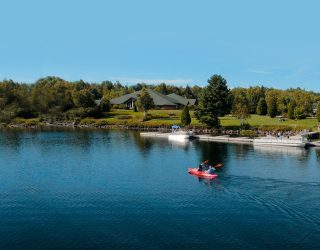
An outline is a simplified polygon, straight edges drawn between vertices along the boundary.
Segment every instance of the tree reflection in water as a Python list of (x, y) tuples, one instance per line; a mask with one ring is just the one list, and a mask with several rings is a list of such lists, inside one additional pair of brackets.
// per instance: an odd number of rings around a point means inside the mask
[(149, 138), (141, 136), (139, 132), (132, 132), (131, 135), (135, 144), (139, 150), (142, 154), (144, 156), (146, 156), (151, 150), (153, 146), (156, 142), (153, 140), (152, 139), (154, 138)]
[(198, 159), (199, 163), (204, 162), (202, 161), (209, 160), (210, 165), (215, 165), (219, 163), (223, 163), (223, 168), (218, 170), (222, 170), (227, 164), (229, 151), (229, 145), (225, 143), (205, 142), (201, 141), (195, 141), (195, 147), (196, 147), (198, 152), (199, 152), (198, 156), (199, 158)]

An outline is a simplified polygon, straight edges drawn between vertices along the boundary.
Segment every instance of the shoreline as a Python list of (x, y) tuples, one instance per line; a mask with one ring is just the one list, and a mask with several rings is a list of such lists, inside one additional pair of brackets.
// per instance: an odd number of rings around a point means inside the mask
[[(163, 127), (150, 127), (146, 126), (142, 127), (121, 125), (108, 125), (86, 124), (62, 123), (51, 124), (47, 123), (45, 124), (30, 125), (24, 124), (10, 124), (3, 126), (3, 124), (0, 124), (0, 130), (60, 130), (96, 130), (94, 129), (103, 130), (123, 130), (140, 132), (140, 137), (149, 137), (167, 138), (170, 133), (171, 135), (171, 126)], [(195, 134), (193, 138), (200, 141), (218, 142), (225, 143), (248, 144), (254, 144), (254, 139), (264, 137), (267, 135), (276, 137), (275, 132), (267, 131), (269, 132), (264, 131), (260, 135), (256, 129), (257, 134), (254, 136), (249, 136), (241, 135), (240, 130), (231, 130), (226, 128), (216, 129), (210, 129), (195, 127), (190, 127), (189, 130), (192, 130)], [(320, 143), (319, 139), (311, 141), (306, 145), (311, 146), (320, 147)], [(294, 136), (301, 134), (301, 131), (296, 131), (291, 135)], [(253, 129), (249, 131), (255, 131), (255, 128), (251, 128)], [(316, 132), (320, 133), (319, 131)]]
[[(147, 131), (163, 133), (167, 133), (172, 132), (171, 125), (165, 125), (153, 126), (141, 124), (142, 125), (122, 124), (115, 124), (81, 123), (77, 123), (73, 121), (71, 122), (62, 122), (50, 123), (46, 122), (36, 123), (12, 123), (10, 124), (0, 123), (0, 129), (35, 129), (58, 128), (76, 128), (109, 129), (131, 130), (138, 131)], [(253, 126), (245, 129), (241, 129), (240, 127), (234, 127), (222, 126), (219, 128), (214, 128), (210, 129), (203, 126), (194, 125), (189, 125), (184, 129), (192, 131), (196, 134), (214, 135), (216, 136), (221, 135), (225, 136), (227, 135), (233, 137), (256, 137), (270, 135), (277, 135), (280, 131), (283, 136), (293, 136), (308, 132), (312, 132), (311, 129), (303, 129), (296, 130), (289, 126), (277, 127), (272, 126), (264, 125), (257, 127)], [(244, 132), (248, 131), (252, 133), (249, 135), (244, 135), (240, 132)], [(320, 132), (318, 131), (312, 131), (315, 132)]]

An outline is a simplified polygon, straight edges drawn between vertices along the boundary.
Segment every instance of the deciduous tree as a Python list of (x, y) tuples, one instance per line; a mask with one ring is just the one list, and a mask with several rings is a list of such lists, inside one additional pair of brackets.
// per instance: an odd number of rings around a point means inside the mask
[(244, 91), (243, 90), (234, 100), (234, 105), (232, 110), (232, 114), (237, 118), (240, 119), (240, 122), (242, 126), (245, 123), (246, 119), (250, 117), (250, 114), (249, 103)]
[(154, 103), (152, 98), (149, 94), (146, 88), (143, 88), (138, 96), (137, 100), (136, 100), (135, 104), (139, 111), (143, 111), (144, 113), (144, 121), (147, 117), (147, 111), (154, 107)]
[(297, 105), (295, 101), (296, 100), (291, 100), (289, 103), (288, 107), (288, 111), (287, 115), (289, 119), (294, 119), (295, 117), (295, 109)]

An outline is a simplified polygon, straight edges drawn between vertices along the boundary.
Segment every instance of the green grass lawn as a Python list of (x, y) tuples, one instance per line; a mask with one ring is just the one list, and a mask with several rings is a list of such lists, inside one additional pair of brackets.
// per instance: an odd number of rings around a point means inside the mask
[[(143, 113), (141, 112), (135, 112), (131, 110), (114, 109), (105, 114), (105, 118), (98, 119), (90, 118), (81, 119), (81, 124), (94, 125), (100, 126), (107, 125), (119, 125), (143, 127), (153, 127), (170, 126), (176, 124), (180, 125), (181, 110), (150, 110), (148, 113), (151, 119), (142, 123)], [(247, 121), (252, 127), (269, 127), (267, 126), (282, 127), (291, 126), (292, 128), (303, 129), (311, 129), (316, 130), (319, 123), (316, 119), (292, 120), (279, 121), (279, 118), (271, 118), (267, 116), (252, 115)], [(223, 127), (230, 128), (240, 126), (240, 121), (231, 115), (228, 115), (220, 118), (221, 124)], [(17, 118), (12, 122), (15, 124), (38, 124), (40, 123), (39, 119), (29, 119)], [(194, 116), (194, 112), (190, 111), (192, 119), (191, 126), (205, 127), (205, 125), (200, 123)]]
[[(118, 124), (125, 123), (129, 124), (134, 123), (147, 126), (156, 126), (167, 125), (180, 124), (181, 110), (152, 110), (147, 113), (151, 115), (152, 119), (148, 121), (141, 122), (143, 116), (143, 112), (134, 112), (131, 110), (122, 110), (116, 109), (111, 111), (108, 115), (107, 121)], [(303, 128), (307, 128), (316, 129), (319, 123), (316, 119), (290, 120), (281, 121), (277, 118), (271, 118), (268, 116), (251, 115), (251, 117), (247, 121), (250, 125), (254, 127), (265, 126), (289, 126)], [(230, 115), (228, 115), (220, 118), (221, 125), (225, 127), (231, 127), (240, 126), (240, 122), (241, 121)], [(191, 126), (204, 126), (194, 116), (194, 112), (192, 111), (190, 112), (192, 119)], [(127, 116), (131, 118), (122, 120), (120, 119), (124, 116)]]
[[(312, 128), (312, 129), (316, 128), (319, 123), (316, 119), (312, 119), (294, 120), (286, 119), (285, 121), (281, 121), (280, 122), (278, 118), (271, 118), (268, 116), (251, 115), (251, 116), (247, 121), (250, 125), (254, 127), (263, 126), (286, 126), (299, 127)], [(238, 126), (240, 125), (240, 121), (234, 117), (233, 117), (229, 115), (221, 118), (221, 125), (224, 126)]]

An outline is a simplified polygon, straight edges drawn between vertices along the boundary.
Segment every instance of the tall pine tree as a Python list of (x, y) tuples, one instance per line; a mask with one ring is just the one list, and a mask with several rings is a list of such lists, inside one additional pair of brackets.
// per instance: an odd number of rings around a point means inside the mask
[(277, 115), (277, 99), (273, 97), (272, 97), (269, 102), (268, 105), (268, 113), (272, 119), (273, 118)]
[(184, 126), (188, 126), (191, 122), (191, 117), (189, 111), (188, 105), (186, 105), (183, 110), (181, 116), (181, 125)]
[(265, 99), (264, 98), (260, 98), (257, 106), (257, 110), (256, 111), (258, 115), (266, 115), (267, 113), (267, 104)]
[(219, 116), (223, 116), (228, 113), (229, 113), (230, 109), (229, 107), (228, 98), (230, 91), (227, 86), (227, 82), (222, 76), (218, 75), (213, 75), (208, 81), (208, 85), (202, 91), (199, 99), (199, 103), (195, 113), (196, 118), (202, 123), (204, 123), (209, 127), (216, 128), (220, 126)]

